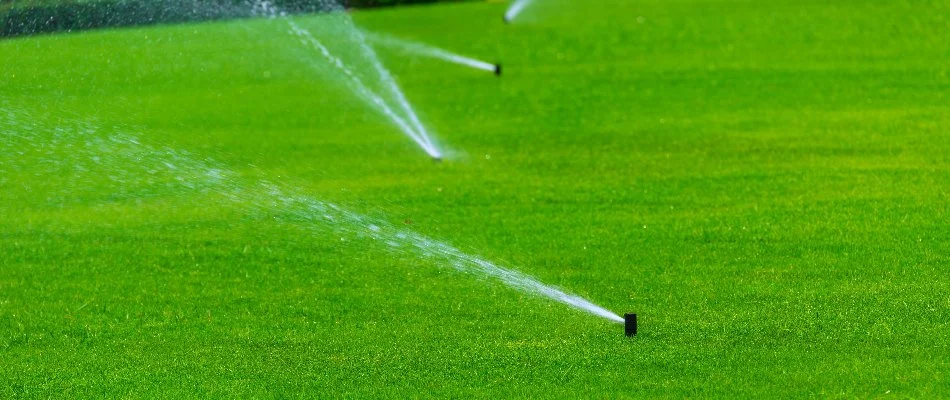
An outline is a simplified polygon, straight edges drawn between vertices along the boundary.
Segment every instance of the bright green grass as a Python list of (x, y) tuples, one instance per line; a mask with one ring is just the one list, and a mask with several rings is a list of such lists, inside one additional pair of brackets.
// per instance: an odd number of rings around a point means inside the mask
[(0, 42), (0, 108), (27, 113), (42, 127), (88, 122), (104, 131), (137, 134), (143, 142), (213, 158), (236, 172), (282, 182), (352, 209), (392, 220), (522, 270), (614, 309), (641, 313), (641, 336), (625, 339), (620, 326), (405, 256), (393, 256), (376, 243), (345, 241), (292, 224), (272, 222), (169, 189), (116, 198), (103, 179), (75, 182), (7, 152), (0, 189), (0, 397), (131, 398), (256, 397), (483, 398), (748, 397), (944, 397), (950, 393), (950, 45), (950, 6), (938, 1), (582, 1), (539, 0), (515, 26), (501, 26), (502, 4), (463, 4), (360, 12), (354, 17), (361, 26), (506, 63), (504, 79), (434, 61), (383, 56), (426, 121), (459, 159), (435, 165), (405, 137), (307, 64), (315, 59), (271, 21), (233, 22), (29, 38)]

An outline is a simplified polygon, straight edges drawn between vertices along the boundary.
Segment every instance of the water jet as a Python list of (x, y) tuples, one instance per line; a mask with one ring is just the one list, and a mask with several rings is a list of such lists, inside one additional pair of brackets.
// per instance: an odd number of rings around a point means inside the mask
[[(625, 318), (582, 297), (543, 282), (532, 276), (465, 251), (455, 246), (382, 219), (354, 212), (330, 202), (321, 200), (296, 187), (283, 183), (247, 177), (213, 160), (176, 149), (149, 145), (135, 135), (107, 130), (90, 123), (55, 122), (47, 127), (39, 119), (0, 109), (0, 170), (23, 171), (42, 176), (69, 171), (64, 186), (51, 188), (43, 197), (48, 201), (71, 202), (78, 198), (140, 201), (155, 196), (202, 199), (202, 206), (239, 210), (251, 217), (304, 229), (316, 240), (329, 238), (373, 241), (391, 253), (415, 257), (428, 263), (480, 279), (494, 281), (524, 294), (561, 303), (574, 309), (618, 323), (625, 323)], [(437, 153), (432, 159), (441, 160), (443, 154)], [(28, 171), (28, 167), (40, 169)]]
[(504, 21), (509, 24), (513, 22), (516, 17), (533, 1), (531, 0), (516, 0), (506, 12), (504, 17)]
[(407, 53), (437, 59), (471, 68), (493, 73), (500, 75), (500, 64), (495, 64), (483, 61), (451, 52), (447, 50), (420, 43), (397, 38), (392, 36), (363, 31), (363, 36), (368, 40), (376, 44), (389, 47)]
[(261, 8), (265, 16), (283, 19), (289, 27), (289, 33), (298, 38), (302, 44), (314, 50), (324, 58), (332, 68), (343, 75), (345, 84), (361, 99), (387, 119), (431, 157), (442, 156), (430, 135), (394, 78), (369, 45), (363, 34), (355, 25), (343, 8), (333, 0), (320, 0), (320, 4), (325, 14), (320, 17), (325, 19), (322, 29), (336, 29), (332, 33), (348, 41), (347, 45), (358, 51), (355, 57), (364, 63), (371, 64), (370, 73), (362, 73), (311, 32), (285, 13), (278, 10), (267, 2), (261, 2), (267, 6)]

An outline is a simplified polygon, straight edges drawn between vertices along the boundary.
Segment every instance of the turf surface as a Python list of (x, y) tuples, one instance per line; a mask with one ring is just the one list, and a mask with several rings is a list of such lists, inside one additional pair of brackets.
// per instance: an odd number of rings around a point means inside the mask
[[(538, 1), (513, 27), (500, 24), (503, 4), (475, 3), (358, 12), (353, 17), (363, 27), (506, 63), (505, 78), (433, 61), (382, 54), (422, 116), (456, 158), (437, 165), (314, 64), (321, 62), (274, 21), (243, 21), (95, 32), (0, 41), (0, 109), (5, 115), (0, 174), (0, 397), (131, 398), (189, 397), (482, 397), (486, 398), (741, 397), (943, 397), (950, 393), (950, 228), (950, 55), (948, 3), (935, 1), (584, 1)], [(178, 149), (198, 161), (206, 157), (249, 180), (272, 180), (363, 213), (385, 218), (566, 288), (618, 312), (637, 311), (641, 316), (640, 336), (628, 340), (618, 325), (411, 257), (394, 255), (373, 241), (346, 240), (293, 223), (248, 215), (238, 207), (214, 207), (213, 193), (193, 193), (171, 179), (154, 186), (140, 176), (155, 159), (112, 157), (118, 181), (102, 171), (77, 175), (73, 163), (88, 163), (79, 130), (96, 137), (127, 133), (152, 148)], [(56, 132), (37, 140), (9, 133)]]

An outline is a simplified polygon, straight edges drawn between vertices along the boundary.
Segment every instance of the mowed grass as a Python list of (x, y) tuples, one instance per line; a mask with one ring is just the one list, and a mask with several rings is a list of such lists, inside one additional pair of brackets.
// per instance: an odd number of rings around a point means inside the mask
[[(505, 77), (379, 50), (429, 127), (456, 157), (438, 165), (356, 98), (276, 21), (241, 21), (80, 33), (0, 41), (0, 110), (21, 115), (0, 137), (0, 249), (0, 397), (128, 398), (201, 397), (533, 398), (702, 397), (946, 397), (950, 391), (950, 95), (950, 7), (939, 1), (583, 1), (539, 0), (514, 26), (501, 25), (502, 4), (471, 3), (356, 12), (355, 21), (365, 28), (505, 63)], [(9, 132), (64, 130), (67, 142), (82, 123), (96, 136), (132, 134), (147, 146), (183, 150), (196, 159), (210, 158), (250, 181), (265, 178), (429, 235), (567, 289), (615, 311), (641, 315), (640, 336), (625, 339), (619, 325), (406, 255), (394, 255), (377, 242), (341, 239), (303, 224), (260, 218), (174, 185), (152, 188), (138, 180), (131, 189), (96, 170), (75, 180), (69, 147), (39, 143), (19, 155)], [(148, 166), (145, 159), (130, 163), (126, 176)]]

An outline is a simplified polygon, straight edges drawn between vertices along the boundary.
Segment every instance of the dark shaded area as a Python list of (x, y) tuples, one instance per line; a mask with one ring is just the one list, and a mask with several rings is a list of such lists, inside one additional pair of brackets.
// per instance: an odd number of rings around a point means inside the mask
[[(317, 0), (271, 0), (266, 2), (250, 0), (105, 0), (79, 3), (73, 2), (29, 3), (21, 1), (0, 1), (0, 38), (58, 32), (67, 32), (116, 27), (138, 26), (167, 23), (178, 23), (252, 17), (269, 15), (276, 10), (281, 13), (295, 14), (323, 12), (327, 9)], [(443, 2), (447, 0), (349, 0), (341, 2), (348, 8), (367, 8), (426, 3)]]

